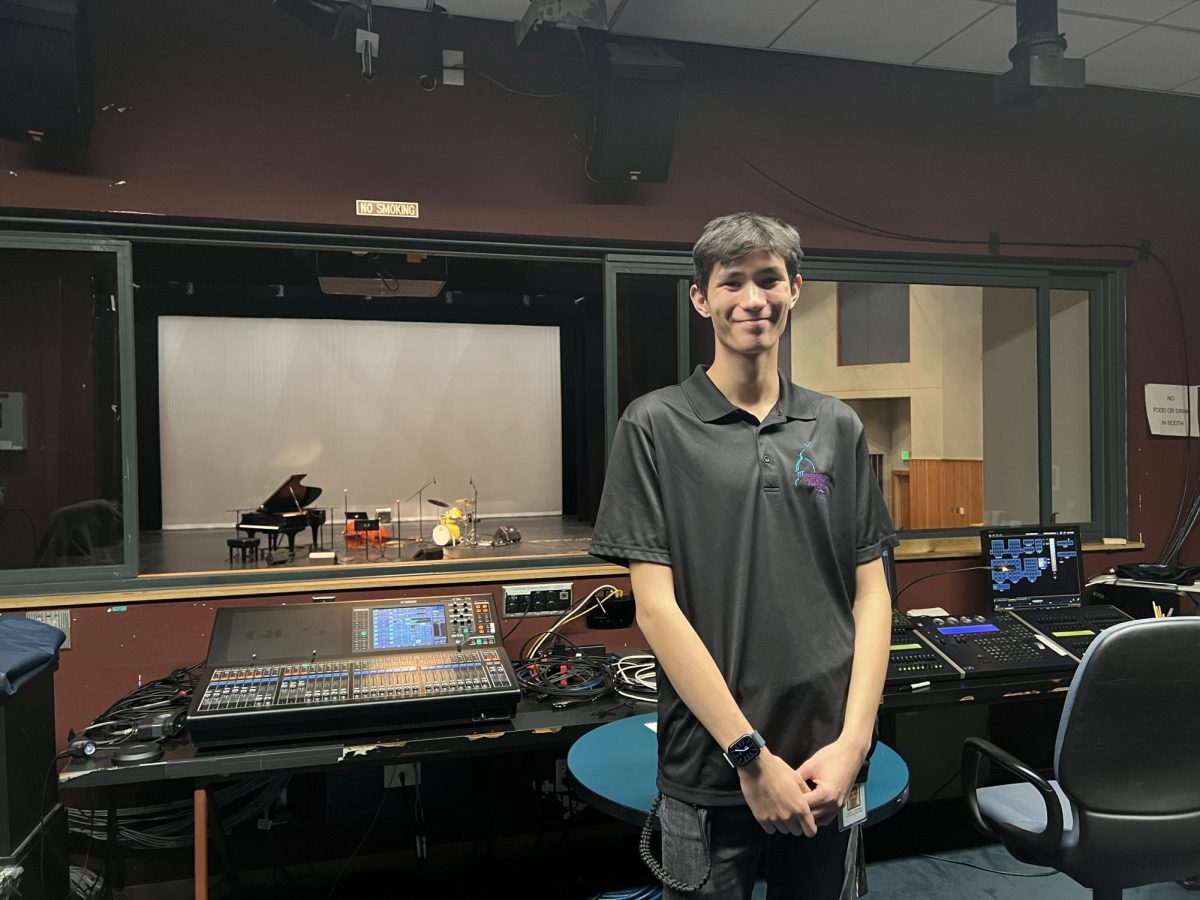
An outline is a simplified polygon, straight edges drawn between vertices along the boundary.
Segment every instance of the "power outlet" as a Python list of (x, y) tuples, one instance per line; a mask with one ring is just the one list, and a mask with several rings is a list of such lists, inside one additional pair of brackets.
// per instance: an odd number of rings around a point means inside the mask
[(71, 649), (71, 622), (70, 611), (65, 609), (56, 609), (54, 610), (30, 611), (25, 614), (26, 618), (45, 623), (58, 628), (63, 631), (66, 637), (61, 649)]
[(568, 582), (522, 585), (502, 585), (502, 611), (505, 619), (539, 616), (560, 616), (573, 607), (573, 584)]
[(568, 770), (566, 758), (555, 760), (555, 784), (554, 789), (556, 794), (564, 794), (568, 792), (567, 774)]
[(387, 765), (383, 768), (384, 785), (385, 789), (416, 786), (420, 783), (420, 763), (403, 763), (399, 764)]

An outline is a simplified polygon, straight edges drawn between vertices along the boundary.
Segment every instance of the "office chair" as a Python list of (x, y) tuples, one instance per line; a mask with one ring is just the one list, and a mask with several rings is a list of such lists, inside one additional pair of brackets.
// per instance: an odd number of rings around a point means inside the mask
[[(1105, 631), (1090, 646), (1072, 680), (1060, 721), (1054, 757), (1055, 782), (1046, 780), (1016, 758), (983, 739), (968, 738), (963, 751), (963, 790), (974, 824), (1024, 862), (1056, 868), (1091, 890), (1096, 900), (1118, 900), (1124, 888), (1182, 879), (1200, 871), (1200, 771), (1194, 757), (1200, 742), (1200, 717), (1195, 712), (1200, 689), (1200, 617), (1126, 621)], [(985, 758), (1022, 780), (1014, 784), (978, 788), (979, 768)]]

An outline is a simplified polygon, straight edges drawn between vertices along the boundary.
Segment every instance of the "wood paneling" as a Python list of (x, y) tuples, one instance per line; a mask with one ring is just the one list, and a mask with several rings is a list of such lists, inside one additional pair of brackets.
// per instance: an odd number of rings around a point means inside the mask
[(909, 493), (905, 527), (911, 529), (971, 527), (983, 524), (983, 461), (971, 459), (914, 459), (910, 460)]

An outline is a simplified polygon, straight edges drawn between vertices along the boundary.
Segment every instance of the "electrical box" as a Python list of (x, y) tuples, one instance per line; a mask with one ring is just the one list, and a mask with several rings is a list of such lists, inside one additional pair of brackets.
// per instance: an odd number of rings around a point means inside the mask
[(16, 392), (0, 392), (0, 450), (25, 450), (27, 445), (26, 430), (26, 409), (25, 394)]

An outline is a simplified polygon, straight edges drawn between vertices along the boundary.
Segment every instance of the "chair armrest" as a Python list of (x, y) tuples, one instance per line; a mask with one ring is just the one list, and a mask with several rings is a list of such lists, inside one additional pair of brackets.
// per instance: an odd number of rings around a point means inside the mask
[[(969, 813), (976, 827), (985, 834), (998, 840), (1010, 838), (1017, 844), (1037, 853), (1049, 853), (1060, 845), (1063, 827), (1062, 812), (1058, 795), (1048, 781), (1020, 760), (991, 743), (972, 736), (965, 741), (962, 756), (962, 789)], [(1039, 791), (1046, 808), (1046, 829), (1041, 833), (1029, 831), (1010, 824), (985, 820), (979, 808), (977, 793), (980, 766), (985, 756), (992, 762), (1035, 787)]]

